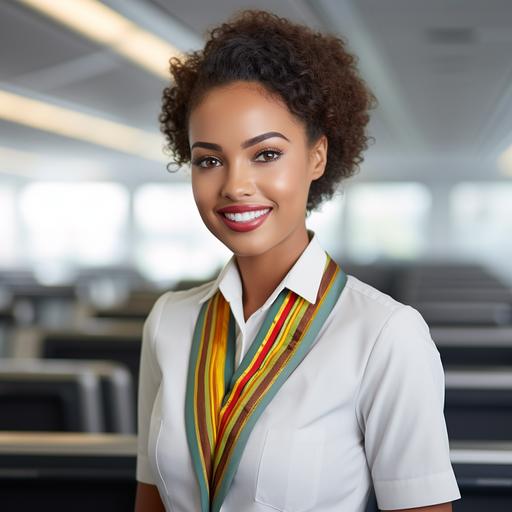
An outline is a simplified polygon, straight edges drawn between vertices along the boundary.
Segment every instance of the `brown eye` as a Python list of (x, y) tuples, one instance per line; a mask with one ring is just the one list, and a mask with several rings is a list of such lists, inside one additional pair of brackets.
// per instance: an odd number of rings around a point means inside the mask
[[(269, 162), (271, 161), (276, 160), (281, 156), (282, 152), (277, 150), (269, 149), (260, 152), (257, 156), (256, 161), (265, 162)], [(263, 155), (263, 159), (259, 158)]]
[(219, 160), (213, 157), (203, 157), (205, 158), (201, 158), (194, 161), (194, 165), (204, 168), (216, 167), (218, 165), (208, 165), (214, 162), (218, 162), (220, 166), (220, 164)]

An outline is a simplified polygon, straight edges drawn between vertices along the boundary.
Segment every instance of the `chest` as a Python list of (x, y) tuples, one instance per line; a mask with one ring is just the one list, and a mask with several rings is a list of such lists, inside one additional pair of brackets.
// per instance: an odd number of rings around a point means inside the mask
[[(320, 332), (317, 339), (305, 357), (272, 399), (254, 425), (244, 450), (226, 503), (231, 500), (270, 506), (278, 510), (307, 510), (321, 502), (340, 498), (336, 493), (349, 492), (350, 485), (360, 486), (362, 473), (366, 470), (362, 435), (357, 422), (354, 410), (363, 357), (363, 348), (358, 349), (357, 332), (348, 324), (343, 327), (329, 321)], [(188, 448), (184, 417), (186, 386), (191, 332), (194, 316), (189, 319), (185, 318), (171, 330), (164, 324), (157, 335), (158, 358), (162, 371), (162, 380), (153, 408), (149, 446), (149, 453), (162, 490), (168, 497), (171, 510), (197, 510), (199, 506), (194, 471)]]

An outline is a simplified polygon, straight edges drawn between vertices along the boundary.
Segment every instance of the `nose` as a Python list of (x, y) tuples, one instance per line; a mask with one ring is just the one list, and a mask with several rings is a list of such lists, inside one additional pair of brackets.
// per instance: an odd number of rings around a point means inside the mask
[(245, 165), (238, 165), (233, 165), (225, 166), (225, 171), (224, 180), (221, 191), (221, 195), (232, 200), (236, 200), (245, 197), (253, 195), (255, 190), (255, 185), (252, 173)]

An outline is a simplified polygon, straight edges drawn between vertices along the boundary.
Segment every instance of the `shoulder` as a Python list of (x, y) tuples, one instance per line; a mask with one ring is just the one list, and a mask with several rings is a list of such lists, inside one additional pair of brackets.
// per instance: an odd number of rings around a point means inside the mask
[(143, 329), (143, 346), (147, 349), (158, 353), (158, 348), (163, 342), (167, 347), (170, 339), (175, 339), (169, 334), (176, 334), (180, 339), (192, 332), (198, 312), (200, 308), (200, 299), (206, 295), (211, 289), (215, 282), (213, 280), (189, 289), (176, 291), (172, 290), (165, 291), (159, 295), (153, 304), (144, 322)]
[(349, 274), (347, 278), (345, 286), (341, 296), (341, 307), (344, 315), (361, 321), (376, 327), (381, 326), (396, 312), (407, 306), (391, 296)]
[(399, 343), (399, 340), (408, 340), (409, 345), (416, 343), (425, 343), (432, 348), (436, 348), (431, 338), (429, 328), (419, 311), (413, 307), (399, 301), (387, 294), (349, 274), (340, 301), (340, 315), (345, 316), (347, 320), (353, 323), (363, 335), (370, 351), (379, 338), (395, 339), (395, 343)]
[(172, 305), (178, 306), (182, 304), (193, 303), (198, 303), (200, 299), (210, 291), (216, 280), (212, 280), (191, 288), (183, 290), (169, 290), (160, 295), (155, 302), (154, 307), (172, 307)]
[(391, 310), (401, 306), (403, 304), (389, 295), (383, 292), (367, 283), (364, 282), (352, 275), (348, 274), (347, 277), (347, 281), (345, 286), (347, 293), (351, 295), (354, 300), (358, 300), (367, 305), (370, 305), (374, 307), (379, 307), (385, 310)]
[(149, 326), (152, 330), (157, 330), (162, 318), (168, 320), (172, 318), (183, 318), (183, 315), (192, 314), (196, 313), (200, 306), (199, 301), (211, 290), (215, 283), (215, 279), (189, 289), (176, 291), (177, 290), (169, 290), (162, 293), (155, 301), (144, 323)]

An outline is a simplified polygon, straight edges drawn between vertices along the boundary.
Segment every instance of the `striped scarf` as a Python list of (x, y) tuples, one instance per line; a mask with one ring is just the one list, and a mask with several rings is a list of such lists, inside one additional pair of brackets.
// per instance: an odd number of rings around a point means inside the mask
[(229, 306), (221, 292), (217, 291), (201, 308), (195, 326), (189, 362), (186, 395), (185, 417), (187, 438), (193, 464), (200, 490), (201, 512), (219, 512), (239, 463), (244, 448), (255, 422), (282, 385), (305, 356), (328, 315), (337, 301), (346, 282), (346, 275), (328, 254), (326, 263), (315, 303), (311, 303), (291, 290), (283, 289), (270, 308), (253, 342), (238, 368), (234, 370), (236, 345), (235, 322)]

